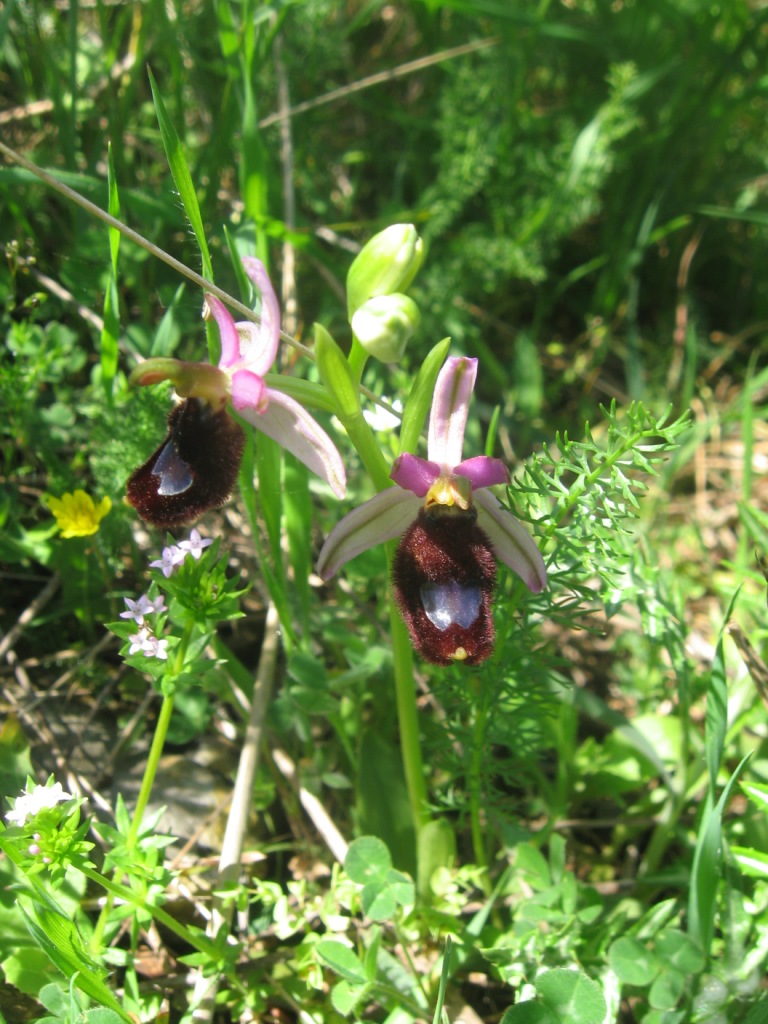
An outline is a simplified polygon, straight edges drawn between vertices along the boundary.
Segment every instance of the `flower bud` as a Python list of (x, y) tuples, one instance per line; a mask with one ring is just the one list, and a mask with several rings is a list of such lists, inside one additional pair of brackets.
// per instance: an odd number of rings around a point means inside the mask
[(350, 318), (370, 298), (404, 291), (414, 279), (423, 259), (423, 242), (412, 224), (395, 224), (378, 233), (366, 243), (349, 268), (347, 279), (348, 314)]
[(379, 295), (366, 301), (352, 316), (351, 325), (355, 335), (367, 353), (385, 363), (393, 363), (400, 360), (420, 321), (419, 309), (412, 299), (402, 294)]

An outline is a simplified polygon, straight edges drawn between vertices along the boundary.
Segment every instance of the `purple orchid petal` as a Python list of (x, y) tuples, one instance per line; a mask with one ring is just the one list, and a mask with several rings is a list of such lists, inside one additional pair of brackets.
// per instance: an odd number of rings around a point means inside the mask
[(312, 471), (327, 482), (337, 497), (343, 497), (346, 491), (346, 476), (341, 456), (328, 435), (301, 405), (290, 397), (275, 389), (265, 388), (265, 396), (269, 401), (263, 412), (249, 406), (239, 410), (242, 417), (294, 455)]
[(428, 459), (452, 471), (455, 465), (460, 462), (469, 404), (476, 378), (478, 359), (461, 357), (450, 357), (446, 361), (437, 378), (431, 411), (428, 436)]
[(478, 513), (478, 523), (486, 533), (491, 541), (496, 556), (507, 565), (519, 576), (532, 592), (537, 593), (544, 589), (547, 581), (544, 561), (535, 543), (522, 524), (509, 512), (502, 508), (495, 496), (489, 491), (483, 490), (474, 495)]
[(464, 461), (455, 466), (453, 473), (468, 478), (474, 489), (508, 483), (510, 478), (508, 470), (501, 460), (485, 456), (477, 456)]
[(400, 487), (410, 491), (420, 498), (424, 497), (440, 474), (440, 465), (407, 453), (397, 457), (389, 477)]
[(260, 412), (268, 406), (267, 389), (261, 376), (249, 370), (236, 370), (232, 376), (231, 389), (232, 405), (239, 413), (248, 408)]
[[(249, 368), (262, 374), (267, 372), (276, 358), (280, 337), (280, 312), (277, 297), (264, 265), (256, 257), (246, 256), (242, 258), (242, 264), (248, 276), (260, 292), (262, 301), (257, 343), (249, 345), (250, 357), (247, 361)], [(251, 324), (247, 324), (249, 329), (255, 326)]]
[(325, 579), (332, 577), (342, 565), (360, 553), (376, 545), (400, 536), (417, 517), (420, 506), (420, 500), (409, 492), (396, 486), (384, 490), (362, 505), (354, 509), (337, 524), (327, 538), (318, 558), (317, 571)]
[(221, 340), (221, 356), (218, 364), (220, 369), (228, 368), (240, 360), (240, 336), (231, 314), (221, 301), (211, 295), (205, 295), (205, 301), (218, 326)]

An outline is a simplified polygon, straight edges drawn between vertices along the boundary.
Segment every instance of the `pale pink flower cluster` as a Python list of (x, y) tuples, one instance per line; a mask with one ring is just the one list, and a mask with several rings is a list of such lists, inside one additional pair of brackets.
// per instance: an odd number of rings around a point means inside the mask
[(151, 567), (160, 569), (165, 577), (169, 579), (177, 565), (181, 564), (189, 553), (195, 560), (199, 559), (204, 549), (213, 543), (212, 539), (202, 537), (197, 529), (192, 529), (189, 539), (166, 547), (163, 549), (161, 558), (150, 563)]
[(137, 633), (128, 636), (130, 644), (129, 655), (133, 655), (141, 652), (146, 657), (154, 657), (160, 660), (167, 660), (168, 655), (167, 651), (168, 639), (156, 637), (148, 626), (142, 625)]
[(166, 610), (164, 594), (157, 597), (151, 600), (147, 595), (142, 595), (138, 600), (134, 601), (128, 598), (124, 599), (127, 607), (126, 611), (120, 613), (120, 618), (133, 619), (140, 627), (145, 625), (145, 617), (152, 614), (156, 614)]

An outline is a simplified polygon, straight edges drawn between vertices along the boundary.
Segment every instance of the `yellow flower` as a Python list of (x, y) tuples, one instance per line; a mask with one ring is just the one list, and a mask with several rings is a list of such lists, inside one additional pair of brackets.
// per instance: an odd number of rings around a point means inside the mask
[(98, 531), (100, 520), (111, 510), (112, 504), (110, 497), (104, 497), (97, 506), (91, 496), (79, 488), (73, 493), (64, 493), (60, 499), (49, 495), (46, 499), (48, 506), (55, 516), (62, 533), (62, 537), (67, 538), (92, 535)]

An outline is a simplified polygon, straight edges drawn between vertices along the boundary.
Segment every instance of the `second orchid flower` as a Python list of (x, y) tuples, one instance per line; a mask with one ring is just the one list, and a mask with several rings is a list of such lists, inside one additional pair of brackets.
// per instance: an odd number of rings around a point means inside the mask
[(221, 337), (221, 356), (217, 365), (154, 357), (137, 366), (131, 375), (131, 384), (148, 385), (170, 379), (182, 400), (169, 414), (169, 434), (157, 450), (127, 481), (127, 498), (143, 519), (153, 525), (167, 528), (180, 526), (225, 503), (234, 487), (245, 443), (244, 431), (232, 412), (274, 440), (327, 482), (336, 496), (343, 497), (346, 487), (345, 470), (340, 456), (331, 439), (299, 402), (265, 383), (264, 377), (276, 358), (280, 334), (280, 319), (278, 301), (264, 266), (254, 257), (243, 257), (243, 268), (262, 295), (260, 325), (249, 321), (236, 323), (223, 303), (210, 294), (206, 296), (205, 314), (215, 318)]

